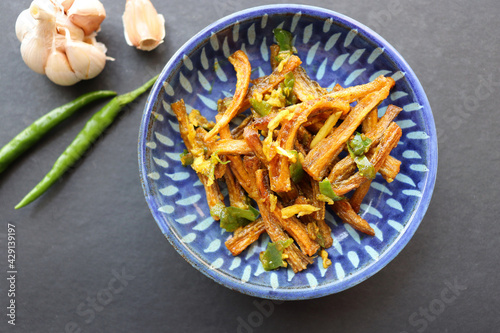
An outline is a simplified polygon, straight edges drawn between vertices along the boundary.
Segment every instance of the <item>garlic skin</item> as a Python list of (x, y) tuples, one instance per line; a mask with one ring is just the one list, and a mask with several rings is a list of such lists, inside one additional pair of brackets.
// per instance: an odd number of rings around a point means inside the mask
[(63, 0), (62, 2), (61, 0), (61, 5), (63, 8), (66, 13), (72, 5), (73, 5), (74, 1), (75, 0)]
[(15, 25), (16, 35), (19, 41), (22, 42), (27, 33), (34, 29), (36, 25), (36, 21), (33, 17), (30, 12), (30, 9), (25, 9), (27, 10), (22, 11), (18, 17)]
[(165, 21), (163, 15), (157, 13), (157, 12), (150, 0), (127, 0), (126, 2), (125, 11), (122, 17), (124, 28), (124, 34), (126, 41), (130, 46), (135, 46), (138, 50), (150, 51), (154, 49), (160, 44), (162, 43), (165, 36)]
[(69, 19), (77, 26), (83, 29), (86, 35), (88, 35), (95, 31), (98, 31), (102, 22), (106, 18), (106, 14), (103, 4), (98, 0), (75, 0), (67, 12)]

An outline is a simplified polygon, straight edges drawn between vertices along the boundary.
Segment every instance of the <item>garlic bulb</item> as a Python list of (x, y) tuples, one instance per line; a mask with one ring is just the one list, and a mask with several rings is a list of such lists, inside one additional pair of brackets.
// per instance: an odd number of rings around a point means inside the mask
[(106, 14), (105, 10), (102, 4), (99, 0), (75, 0), (67, 12), (69, 19), (76, 25), (82, 28), (87, 36), (89, 34), (99, 29), (100, 25), (105, 18)]
[(154, 49), (160, 44), (162, 43), (165, 36), (165, 21), (163, 15), (157, 13), (157, 12), (150, 0), (127, 0), (124, 14), (122, 18), (123, 22), (125, 39), (130, 46), (134, 46), (141, 50), (150, 51)]
[(107, 60), (114, 60), (106, 56), (107, 48), (96, 40), (96, 31), (100, 29), (100, 24), (105, 17), (104, 6), (97, 0), (34, 0), (29, 9), (22, 12), (15, 23), (16, 35), (21, 42), (21, 54), (24, 61), (35, 72), (46, 75), (50, 80), (59, 85), (72, 85), (81, 80), (94, 78), (102, 71)]

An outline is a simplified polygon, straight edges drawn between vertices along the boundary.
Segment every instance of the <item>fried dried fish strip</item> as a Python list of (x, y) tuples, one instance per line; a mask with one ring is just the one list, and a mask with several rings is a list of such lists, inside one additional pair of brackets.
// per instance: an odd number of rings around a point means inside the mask
[[(283, 218), (282, 216), (281, 209), (283, 208), (282, 204), (278, 202), (275, 210), (271, 212), (271, 213), (281, 226), (297, 243), (302, 251), (306, 254), (310, 256), (314, 255), (319, 248), (318, 244), (310, 238), (304, 225), (295, 217)], [(268, 187), (269, 185), (269, 181), (268, 172), (265, 170), (256, 170), (257, 179), (256, 180), (260, 195), (262, 199), (269, 203), (271, 193)]]
[(253, 152), (260, 160), (263, 164), (267, 166), (268, 162), (266, 157), (263, 151), (262, 143), (260, 139), (260, 135), (256, 129), (252, 126), (248, 126), (244, 129), (243, 136), (245, 141), (249, 147)]
[(327, 93), (327, 90), (323, 88), (315, 81), (310, 78), (306, 72), (305, 69), (301, 67), (297, 67), (297, 68), (293, 70), (295, 81), (293, 89), (294, 93), (300, 101), (306, 101), (319, 98)]
[(244, 227), (236, 230), (231, 238), (228, 239), (224, 244), (234, 257), (238, 255), (245, 250), (248, 246), (257, 241), (261, 234), (265, 232), (265, 224), (262, 218), (260, 218), (253, 222), (252, 222)]
[[(402, 134), (401, 128), (397, 124), (393, 122), (387, 129), (381, 139), (373, 154), (369, 159), (375, 170), (377, 173), (384, 161), (391, 151), (397, 144)], [(332, 188), (337, 195), (341, 196), (358, 187), (368, 179), (360, 174), (359, 171), (346, 180), (336, 184), (332, 184)]]
[(368, 192), (371, 186), (371, 180), (368, 180), (362, 184), (355, 190), (353, 194), (349, 200), (349, 202), (354, 212), (359, 213), (360, 207), (362, 202), (364, 198)]
[(351, 103), (355, 101), (359, 100), (365, 97), (369, 94), (380, 90), (384, 87), (388, 85), (391, 87), (396, 83), (391, 77), (378, 76), (375, 80), (371, 82), (366, 84), (349, 87), (341, 90), (334, 90), (326, 95), (336, 98), (343, 99)]
[(347, 200), (339, 200), (341, 201), (336, 201), (332, 207), (334, 211), (341, 219), (344, 223), (348, 223), (350, 225), (355, 229), (371, 236), (376, 235), (373, 229), (367, 222), (367, 221), (362, 218), (353, 210), (351, 206)]
[[(372, 140), (372, 146), (375, 146), (382, 136), (384, 132), (389, 126), (402, 109), (398, 107), (393, 105), (389, 105), (385, 114), (369, 132), (365, 134), (366, 137)], [(334, 166), (328, 177), (331, 184), (337, 183), (342, 181), (348, 178), (354, 173), (356, 169), (356, 165), (354, 161), (350, 155), (348, 155), (336, 164)]]
[[(199, 147), (199, 143), (196, 139), (196, 131), (193, 126), (189, 121), (184, 102), (183, 100), (179, 100), (171, 105), (172, 109), (178, 120), (180, 133), (189, 152), (196, 156), (195, 150), (199, 150), (203, 151), (203, 147)], [(216, 181), (209, 185), (209, 178), (202, 174), (198, 173), (197, 174), (200, 180), (204, 186), (209, 207), (211, 208), (218, 204), (223, 202), (224, 198), (220, 191), (219, 185)], [(214, 216), (214, 219), (218, 220), (218, 216)]]
[(225, 182), (228, 190), (229, 201), (231, 206), (240, 208), (244, 209), (248, 209), (247, 200), (245, 193), (239, 182), (237, 182), (232, 171), (230, 165), (228, 165), (225, 172), (224, 177)]
[[(269, 208), (270, 204), (269, 198), (261, 197), (257, 202), (258, 206), (268, 234), (273, 242), (288, 240), (289, 237), (283, 230), (274, 214), (272, 214)], [(308, 256), (301, 251), (299, 249), (295, 243), (292, 243), (289, 247), (285, 248), (284, 253), (287, 257), (286, 260), (290, 265), (295, 273), (299, 272), (306, 269), (307, 265), (313, 263), (313, 259)], [(256, 172), (256, 177), (257, 181), (263, 182), (264, 180), (263, 176), (266, 171), (261, 169)]]
[(220, 155), (248, 155), (253, 153), (253, 152), (245, 141), (246, 140), (226, 139), (221, 139), (214, 142), (207, 143), (207, 147), (209, 148), (210, 154), (216, 152)]
[[(319, 110), (328, 110), (341, 111), (351, 108), (349, 104), (341, 100), (333, 99), (329, 97), (320, 97), (322, 98), (301, 103), (298, 108), (294, 111), (292, 119), (285, 123), (281, 128), (278, 135), (277, 142), (280, 147), (285, 150), (288, 151), (293, 149), (297, 134), (297, 132), (302, 124), (306, 122), (308, 117), (313, 113)], [(280, 155), (276, 155), (271, 162), (270, 174), (271, 182), (271, 189), (276, 192), (286, 192), (291, 190), (291, 183), (289, 165), (289, 160), (286, 156)]]
[(234, 67), (235, 71), (236, 71), (237, 81), (235, 93), (228, 108), (225, 111), (221, 119), (219, 119), (214, 127), (205, 137), (206, 142), (210, 141), (214, 136), (218, 134), (221, 128), (229, 124), (230, 121), (237, 115), (241, 105), (246, 96), (250, 81), (251, 70), (251, 66), (247, 56), (242, 50), (238, 50), (229, 57), (228, 59)]
[(388, 183), (390, 183), (395, 179), (398, 174), (400, 170), (401, 161), (389, 155), (388, 155), (379, 171), (379, 172)]
[(243, 132), (246, 127), (252, 122), (254, 116), (250, 115), (244, 119), (237, 127), (232, 130), (231, 129), (231, 134), (234, 139), (242, 139), (243, 137)]
[[(326, 174), (328, 165), (335, 159), (340, 152), (339, 149), (346, 142), (363, 120), (368, 113), (387, 97), (394, 81), (384, 81), (388, 83), (382, 89), (369, 94), (358, 102), (358, 103), (351, 111), (340, 125), (328, 136), (317, 144), (308, 154), (305, 159), (303, 167), (305, 171), (315, 179), (319, 180)], [(338, 93), (345, 92), (346, 88)]]

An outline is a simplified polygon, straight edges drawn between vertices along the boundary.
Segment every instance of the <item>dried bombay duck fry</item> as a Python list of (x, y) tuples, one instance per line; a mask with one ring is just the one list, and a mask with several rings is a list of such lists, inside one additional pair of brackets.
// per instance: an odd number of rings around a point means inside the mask
[(243, 51), (239, 50), (228, 58), (231, 63), (234, 67), (236, 72), (237, 78), (236, 90), (230, 105), (224, 113), (223, 117), (217, 122), (215, 126), (205, 137), (205, 141), (210, 141), (219, 132), (221, 127), (228, 125), (231, 120), (237, 115), (241, 104), (245, 98), (248, 87), (250, 82), (251, 68), (248, 58)]
[(367, 222), (367, 221), (362, 218), (356, 213), (354, 211), (347, 200), (341, 200), (334, 203), (332, 207), (335, 213), (341, 218), (344, 223), (347, 223), (357, 230), (372, 236), (376, 235), (373, 229)]
[[(298, 108), (295, 109), (292, 119), (285, 123), (279, 132), (277, 140), (278, 145), (285, 151), (293, 150), (298, 130), (303, 123), (307, 121), (307, 117), (319, 110), (323, 110), (342, 111), (350, 108), (349, 104), (341, 100), (333, 99), (329, 97), (321, 97), (321, 98), (301, 103)], [(278, 192), (286, 192), (291, 190), (291, 183), (289, 165), (289, 158), (282, 155), (275, 155), (270, 164), (270, 168), (271, 190)]]
[[(305, 159), (303, 167), (305, 171), (315, 179), (319, 180), (325, 175), (327, 166), (331, 163), (340, 152), (339, 149), (346, 142), (363, 120), (365, 116), (383, 100), (388, 96), (390, 90), (394, 84), (394, 80), (386, 80), (386, 85), (381, 89), (371, 93), (359, 101), (357, 105), (349, 113), (344, 121), (326, 138), (320, 141), (308, 154)], [(346, 92), (346, 88), (338, 93)]]
[[(276, 218), (271, 212), (269, 207), (270, 203), (269, 197), (261, 197), (257, 202), (261, 215), (266, 227), (266, 231), (273, 242), (284, 241), (288, 239), (289, 237), (283, 230)], [(294, 243), (284, 250), (284, 254), (287, 256), (286, 260), (290, 265), (295, 273), (306, 269), (307, 265), (313, 263), (313, 259), (308, 256), (301, 251), (299, 249)], [(265, 178), (263, 178), (265, 170), (257, 170), (256, 176), (257, 181), (263, 182)]]
[[(384, 161), (391, 151), (397, 144), (402, 134), (401, 128), (397, 124), (393, 122), (387, 129), (374, 153), (369, 160), (377, 173)], [(337, 195), (341, 196), (358, 187), (368, 179), (360, 174), (359, 170), (358, 172), (344, 181), (336, 184), (332, 184), (332, 188)]]
[[(296, 217), (283, 218), (281, 213), (282, 205), (278, 202), (275, 210), (271, 212), (280, 225), (297, 243), (303, 252), (308, 255), (311, 256), (315, 254), (319, 248), (319, 245), (309, 237), (305, 227)], [(259, 170), (255, 172), (258, 175), (256, 181), (261, 197), (268, 201), (271, 193), (268, 187), (269, 181), (267, 170)]]
[[(373, 228), (356, 213), (377, 171), (389, 182), (398, 174), (401, 162), (389, 155), (401, 136), (401, 129), (393, 120), (402, 109), (390, 105), (379, 121), (377, 107), (388, 95), (395, 83), (393, 79), (381, 76), (366, 84), (344, 88), (337, 84), (330, 92), (310, 78), (302, 67), (300, 58), (293, 54), (290, 34), (278, 29), (278, 43), (288, 52), (280, 52), (280, 46), (274, 45), (270, 47), (272, 73), (250, 81), (250, 65), (245, 54), (240, 51), (234, 53), (230, 60), (236, 70), (237, 82), (234, 96), (219, 101), (216, 123), (210, 123), (197, 110), (187, 115), (182, 100), (171, 105), (179, 121), (180, 132), (189, 152), (183, 159), (183, 164), (189, 164), (198, 173), (207, 193), (207, 200), (211, 207), (225, 205), (217, 183), (219, 178), (224, 180), (227, 186), (230, 205), (236, 209), (251, 211), (249, 198), (256, 201), (262, 218), (252, 222), (239, 224), (231, 238), (226, 241), (226, 246), (234, 256), (239, 254), (266, 232), (273, 242), (293, 242), (283, 249), (283, 260), (297, 273), (313, 262), (313, 257), (320, 253), (324, 261), (328, 261), (322, 249), (331, 247), (333, 243), (331, 228), (325, 221), (325, 207), (327, 201), (340, 218), (362, 232), (373, 235)], [(252, 98), (251, 114), (230, 132), (229, 123), (238, 114), (250, 108)], [(349, 200), (340, 197), (352, 190), (356, 190)], [(349, 155), (341, 160), (339, 154), (348, 147)], [(362, 125), (362, 136), (354, 132)], [(328, 174), (328, 180), (322, 180)]]
[(233, 236), (226, 241), (225, 245), (230, 252), (231, 252), (233, 256), (237, 256), (242, 252), (250, 245), (254, 242), (257, 241), (261, 234), (265, 232), (265, 224), (262, 218), (260, 218), (253, 222), (252, 222), (244, 227), (239, 229), (234, 232)]
[[(203, 152), (203, 147), (198, 147), (198, 143), (196, 140), (196, 131), (193, 126), (189, 121), (186, 110), (185, 105), (183, 100), (176, 102), (171, 105), (172, 109), (178, 120), (179, 124), (180, 133), (189, 152), (194, 156), (198, 155), (200, 150)], [(217, 182), (213, 182), (210, 184), (208, 177), (200, 173), (197, 173), (201, 182), (204, 186), (209, 207), (212, 208), (219, 203), (222, 203), (224, 199)], [(218, 220), (218, 216), (214, 216), (214, 219)]]

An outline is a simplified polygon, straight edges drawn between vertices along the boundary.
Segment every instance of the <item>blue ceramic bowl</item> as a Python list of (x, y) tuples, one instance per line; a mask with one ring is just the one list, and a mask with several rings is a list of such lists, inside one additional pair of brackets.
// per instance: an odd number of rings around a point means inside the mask
[[(321, 8), (299, 5), (271, 5), (244, 10), (215, 22), (190, 39), (168, 62), (151, 92), (141, 122), (139, 141), (139, 166), (146, 200), (160, 229), (179, 253), (198, 270), (222, 285), (249, 295), (271, 299), (290, 300), (315, 298), (345, 290), (369, 278), (392, 260), (410, 240), (426, 212), (434, 188), (437, 166), (437, 145), (434, 121), (427, 98), (415, 74), (398, 52), (381, 37), (365, 26), (343, 15)], [(210, 119), (214, 119), (218, 99), (233, 94), (236, 82), (235, 72), (226, 57), (242, 48), (249, 57), (253, 70), (253, 78), (270, 72), (269, 47), (273, 42), (273, 29), (279, 27), (291, 31), (295, 36), (295, 45), (309, 75), (325, 87), (332, 87), (337, 83), (347, 86), (365, 83), (380, 75), (392, 76), (397, 82), (389, 97), (379, 109), (382, 114), (389, 102), (404, 108), (396, 121), (404, 131), (400, 143), (391, 154), (402, 161), (401, 172), (392, 183), (386, 183), (378, 174), (362, 207), (361, 214), (377, 232), (374, 238), (359, 233), (343, 223), (327, 209), (327, 219), (332, 227), (335, 243), (328, 251), (333, 264), (325, 270), (319, 257), (306, 271), (296, 274), (290, 269), (267, 272), (263, 270), (257, 255), (264, 249), (269, 239), (266, 235), (237, 257), (233, 257), (223, 244), (230, 234), (222, 230), (210, 216), (203, 187), (194, 171), (181, 165), (179, 155), (185, 147), (180, 136), (177, 121), (169, 105), (183, 97), (188, 109), (197, 108)]]

